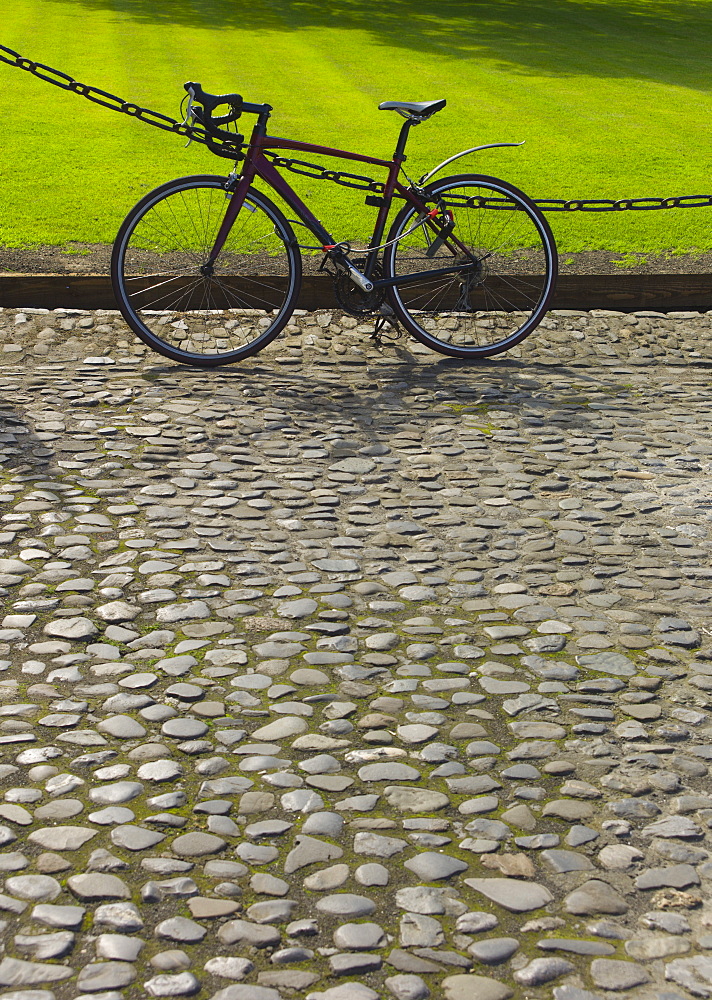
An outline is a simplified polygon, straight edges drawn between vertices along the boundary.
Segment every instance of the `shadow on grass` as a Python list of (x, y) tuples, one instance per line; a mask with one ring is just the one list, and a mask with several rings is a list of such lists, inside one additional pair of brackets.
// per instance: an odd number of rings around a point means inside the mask
[[(710, 86), (707, 40), (712, 30), (712, 6), (704, 0), (542, 0), (538, 3), (523, 3), (519, 0), (418, 0), (392, 0), (381, 5), (370, 0), (341, 0), (336, 7), (322, 0), (175, 0), (168, 3), (155, 0), (73, 0), (77, 6), (127, 15), (139, 22), (219, 30), (243, 30), (256, 33), (289, 32), (313, 28), (348, 28), (365, 32), (382, 45), (419, 52), (459, 59), (475, 59), (479, 56), (500, 61), (511, 72), (560, 77), (583, 75), (605, 78), (644, 79), (706, 91)], [(269, 34), (261, 40), (269, 59)], [(239, 66), (239, 49), (234, 54)]]

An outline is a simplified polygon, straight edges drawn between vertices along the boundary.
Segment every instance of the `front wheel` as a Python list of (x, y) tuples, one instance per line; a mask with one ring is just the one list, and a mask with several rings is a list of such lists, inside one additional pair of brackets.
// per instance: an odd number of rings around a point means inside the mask
[(301, 282), (301, 259), (292, 228), (277, 207), (261, 193), (251, 188), (216, 261), (210, 262), (211, 251), (232, 195), (226, 188), (226, 178), (203, 174), (172, 181), (149, 193), (132, 209), (122, 225), (113, 247), (111, 271), (115, 296), (124, 319), (141, 340), (158, 353), (182, 363), (207, 368), (233, 363), (257, 353), (277, 336), (289, 320), (295, 306)]
[(547, 220), (533, 202), (513, 185), (491, 177), (476, 175), (459, 175), (435, 181), (425, 190), (430, 216), (407, 204), (395, 219), (388, 237), (393, 242), (384, 255), (385, 277), (395, 279), (390, 294), (394, 310), (406, 329), (418, 340), (440, 353), (459, 358), (489, 357), (517, 345), (537, 327), (552, 301), (557, 273), (557, 251)]

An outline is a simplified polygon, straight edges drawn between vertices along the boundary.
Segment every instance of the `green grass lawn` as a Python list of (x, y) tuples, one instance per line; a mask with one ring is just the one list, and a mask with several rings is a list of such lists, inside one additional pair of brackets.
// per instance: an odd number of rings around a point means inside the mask
[[(505, 177), (534, 197), (633, 197), (712, 193), (712, 150), (709, 42), (712, 37), (712, 0), (392, 0), (381, 5), (370, 0), (13, 0), (5, 0), (0, 43), (134, 102), (177, 116), (184, 80), (199, 80), (211, 93), (238, 91), (249, 100), (273, 104), (272, 133), (390, 157), (401, 119), (376, 109), (379, 101), (448, 98), (448, 108), (412, 133), (407, 168), (412, 177), (459, 149), (480, 143), (527, 140), (521, 149), (487, 151), (459, 162), (457, 168)], [(224, 173), (230, 165), (196, 144), (186, 149), (180, 139), (104, 110), (0, 63), (3, 99), (0, 246), (111, 242), (123, 216), (143, 192), (172, 177), (201, 172)], [(693, 252), (712, 249), (712, 208), (599, 215), (549, 216), (562, 251), (592, 250)], [(339, 240), (366, 233), (375, 210), (363, 207), (363, 198), (325, 183), (303, 180), (295, 184)]]

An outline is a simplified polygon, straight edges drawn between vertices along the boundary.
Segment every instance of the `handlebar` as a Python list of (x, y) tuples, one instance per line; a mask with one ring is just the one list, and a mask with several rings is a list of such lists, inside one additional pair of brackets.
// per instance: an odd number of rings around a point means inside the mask
[[(234, 141), (235, 137), (234, 133), (221, 133), (220, 128), (238, 120), (243, 112), (251, 113), (259, 115), (268, 114), (272, 109), (271, 105), (245, 102), (240, 94), (212, 95), (204, 91), (198, 82), (186, 82), (183, 87), (189, 95), (192, 101), (200, 106), (200, 110), (193, 108), (193, 114), (209, 133), (220, 138), (228, 138)], [(213, 117), (214, 110), (221, 105), (227, 105), (231, 108), (228, 114), (218, 117)]]

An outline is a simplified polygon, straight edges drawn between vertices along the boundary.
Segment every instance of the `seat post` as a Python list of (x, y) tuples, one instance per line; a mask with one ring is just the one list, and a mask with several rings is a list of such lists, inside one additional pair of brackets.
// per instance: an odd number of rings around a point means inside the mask
[(418, 120), (411, 118), (407, 118), (401, 128), (394, 156), (394, 160), (406, 160), (405, 153), (404, 153), (410, 129), (414, 125), (419, 124)]

